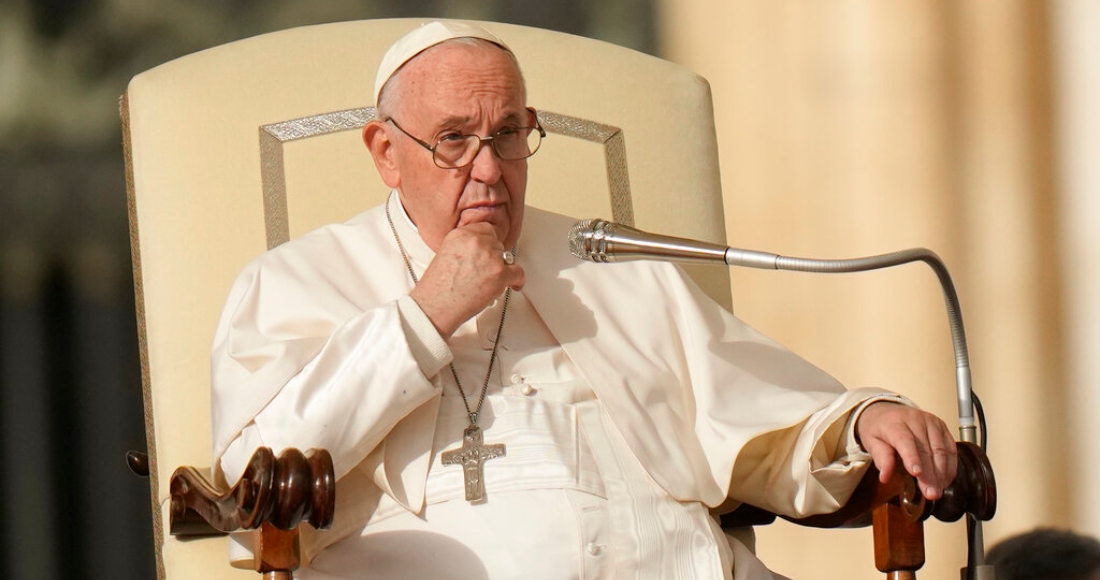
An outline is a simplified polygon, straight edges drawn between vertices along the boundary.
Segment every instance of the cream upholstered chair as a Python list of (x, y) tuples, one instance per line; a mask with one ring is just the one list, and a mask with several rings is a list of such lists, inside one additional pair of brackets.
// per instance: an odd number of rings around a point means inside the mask
[[(159, 578), (206, 578), (255, 577), (255, 573), (231, 570), (226, 539), (178, 540), (168, 532), (169, 476), (178, 465), (210, 466), (209, 351), (217, 318), (233, 278), (245, 262), (268, 248), (326, 223), (341, 221), (382, 201), (387, 193), (360, 139), (359, 129), (373, 114), (371, 95), (374, 72), (384, 50), (420, 20), (400, 19), (338, 23), (292, 29), (243, 40), (177, 59), (134, 77), (122, 101), (130, 216), (158, 570)], [(484, 23), (511, 46), (523, 66), (530, 99), (550, 135), (529, 165), (528, 204), (581, 218), (600, 217), (664, 233), (723, 242), (723, 213), (709, 85), (695, 74), (669, 62), (595, 40), (514, 25)], [(727, 270), (699, 268), (691, 273), (714, 298), (729, 307), (730, 290)]]
[[(358, 130), (373, 114), (370, 98), (375, 68), (387, 46), (421, 21), (404, 19), (339, 23), (293, 29), (243, 40), (181, 58), (136, 76), (122, 98), (122, 112), (158, 576), (170, 579), (256, 577), (253, 571), (234, 571), (228, 564), (228, 542), (224, 536), (182, 540), (170, 534), (171, 474), (179, 466), (210, 466), (209, 351), (216, 322), (232, 280), (246, 262), (266, 249), (326, 223), (341, 221), (382, 201), (388, 192), (375, 172)], [(525, 71), (529, 96), (550, 136), (529, 164), (528, 204), (581, 218), (600, 217), (667, 234), (722, 243), (724, 222), (710, 92), (704, 79), (672, 63), (603, 42), (520, 26), (484, 23), (514, 49)], [(878, 504), (911, 494), (912, 481), (901, 481), (891, 489), (875, 488), (872, 475), (845, 509), (860, 514), (875, 508), (876, 564), (880, 570), (907, 569), (924, 562), (918, 514), (924, 504)], [(730, 306), (729, 278), (725, 268), (687, 268), (699, 283), (719, 303)], [(957, 492), (959, 497), (990, 494), (992, 474), (978, 458), (969, 466), (979, 482)], [(829, 528), (848, 521), (848, 513), (801, 522)], [(955, 519), (963, 513), (958, 501), (942, 505)], [(886, 543), (879, 543), (880, 514)]]

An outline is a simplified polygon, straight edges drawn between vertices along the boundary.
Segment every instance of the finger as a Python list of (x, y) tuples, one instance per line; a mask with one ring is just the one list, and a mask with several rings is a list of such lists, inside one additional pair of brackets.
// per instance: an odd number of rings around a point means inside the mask
[(913, 437), (910, 443), (899, 446), (899, 452), (906, 467), (906, 471), (916, 479), (920, 490), (925, 497), (931, 500), (939, 499), (945, 486), (942, 473), (937, 469), (933, 453), (927, 440), (920, 437)]
[(904, 470), (915, 477), (923, 476), (930, 468), (930, 458), (926, 449), (914, 434), (909, 425), (904, 424), (893, 430), (889, 438), (890, 442), (900, 459)]
[(879, 471), (879, 481), (886, 484), (892, 478), (897, 467), (897, 457), (893, 448), (884, 442), (878, 440), (864, 441), (865, 448), (870, 455), (875, 466)]
[(942, 489), (947, 487), (954, 479), (957, 468), (957, 453), (955, 441), (946, 426), (940, 421), (936, 421), (929, 428), (928, 437), (936, 472), (936, 480), (933, 484)]
[(498, 258), (504, 249), (491, 224), (483, 222), (475, 222), (454, 228), (444, 237), (441, 252), (445, 249), (459, 255), (476, 255), (487, 256), (486, 252), (494, 253)]
[(917, 479), (922, 492), (928, 499), (935, 500), (943, 496), (943, 491), (950, 483), (954, 476), (954, 469), (957, 465), (957, 459), (955, 454), (954, 443), (946, 429), (937, 422), (930, 423), (924, 435), (928, 438), (919, 444), (928, 449), (928, 455), (927, 468)]
[(523, 268), (517, 264), (506, 267), (506, 277), (505, 282), (508, 287), (515, 291), (521, 291), (526, 283), (525, 272)]
[(505, 250), (510, 250), (513, 248), (505, 248), (502, 241), (498, 236), (498, 232), (491, 223), (485, 222), (475, 222), (461, 226), (459, 229), (464, 230), (475, 238), (480, 246), (496, 251), (498, 256)]
[(932, 480), (922, 477), (918, 477), (917, 480), (918, 485), (921, 492), (925, 498), (933, 501), (941, 498), (943, 488), (939, 486)]

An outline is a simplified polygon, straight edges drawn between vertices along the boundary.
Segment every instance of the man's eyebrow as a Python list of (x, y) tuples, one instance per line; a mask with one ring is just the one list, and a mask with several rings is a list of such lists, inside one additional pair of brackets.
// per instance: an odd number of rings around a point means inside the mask
[(494, 125), (493, 132), (497, 131), (505, 129), (505, 128), (518, 126), (523, 123), (524, 117), (522, 113), (514, 112), (505, 116)]
[(442, 129), (465, 125), (469, 123), (471, 119), (469, 116), (453, 115), (445, 118), (436, 125), (438, 129)]
[[(436, 131), (468, 125), (472, 119), (468, 116), (454, 115), (443, 118), (436, 126)], [(512, 124), (518, 124), (524, 120), (526, 110), (509, 113), (496, 123), (497, 126)]]

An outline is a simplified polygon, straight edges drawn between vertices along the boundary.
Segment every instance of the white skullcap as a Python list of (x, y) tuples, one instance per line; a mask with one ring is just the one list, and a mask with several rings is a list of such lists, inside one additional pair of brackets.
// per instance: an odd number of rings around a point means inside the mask
[(468, 37), (482, 39), (495, 44), (511, 53), (510, 48), (501, 40), (482, 27), (471, 23), (459, 21), (434, 21), (423, 24), (399, 39), (390, 47), (382, 59), (375, 79), (374, 98), (376, 103), (384, 85), (401, 66), (423, 51), (442, 42), (452, 39)]

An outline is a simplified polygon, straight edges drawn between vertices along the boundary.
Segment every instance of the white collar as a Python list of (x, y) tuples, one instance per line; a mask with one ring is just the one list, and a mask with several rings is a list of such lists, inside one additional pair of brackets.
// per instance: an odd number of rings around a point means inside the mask
[(386, 203), (390, 211), (394, 228), (404, 249), (418, 276), (424, 271), (429, 263), (434, 259), (435, 253), (423, 240), (419, 233), (418, 228), (408, 215), (400, 200), (397, 190), (393, 190)]

